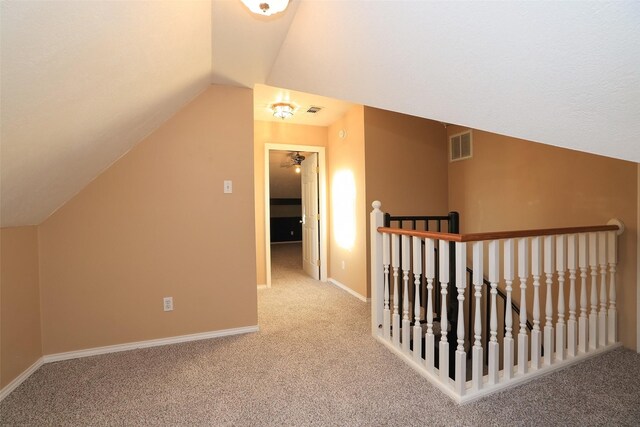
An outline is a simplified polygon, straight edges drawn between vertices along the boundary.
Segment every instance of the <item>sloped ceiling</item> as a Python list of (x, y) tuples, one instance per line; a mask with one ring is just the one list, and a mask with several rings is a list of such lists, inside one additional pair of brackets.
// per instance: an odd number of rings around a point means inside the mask
[(211, 3), (199, 1), (124, 2), (84, 1), (63, 2), (3, 1), (0, 7), (2, 77), (1, 82), (1, 220), (2, 226), (38, 224), (85, 186), (101, 172), (208, 86), (211, 79)]
[(286, 12), (266, 19), (250, 14), (238, 0), (190, 1), (5, 1), (0, 2), (1, 52), (1, 226), (38, 224), (212, 82), (250, 87), (259, 82), (555, 145), (640, 162), (640, 104), (640, 2), (497, 2), (345, 1), (293, 0)]
[(402, 1), (302, 1), (268, 80), (268, 84), (328, 96), (408, 114), (471, 127), (548, 144), (639, 162), (640, 156), (640, 2), (486, 2), (472, 1), (452, 2)]

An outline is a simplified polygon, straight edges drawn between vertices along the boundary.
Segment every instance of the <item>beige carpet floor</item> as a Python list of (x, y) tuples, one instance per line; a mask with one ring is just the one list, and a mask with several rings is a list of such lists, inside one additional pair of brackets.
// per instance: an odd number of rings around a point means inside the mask
[(258, 291), (260, 332), (251, 334), (111, 354), (44, 365), (0, 404), (0, 425), (99, 425), (330, 426), (489, 425), (640, 425), (640, 355), (628, 350), (619, 349), (532, 382), (464, 406), (456, 405), (373, 339), (369, 329), (369, 305), (332, 286), (309, 279), (300, 270), (300, 245), (274, 245), (273, 250), (273, 288)]

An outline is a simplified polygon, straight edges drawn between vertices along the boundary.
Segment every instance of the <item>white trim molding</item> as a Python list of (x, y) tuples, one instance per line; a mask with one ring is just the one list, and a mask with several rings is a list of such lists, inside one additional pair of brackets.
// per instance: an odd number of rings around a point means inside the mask
[(267, 289), (267, 285), (265, 284), (258, 284), (257, 287), (258, 290)]
[(89, 349), (52, 354), (43, 356), (44, 363), (46, 363), (105, 354), (125, 351), (143, 348), (147, 348), (193, 341), (203, 340), (227, 336), (256, 332), (259, 330), (258, 325), (254, 326), (244, 327), (208, 332), (200, 333), (150, 340), (93, 348)]
[(345, 291), (355, 297), (361, 301), (365, 302), (369, 302), (371, 300), (362, 295), (350, 288), (344, 284), (332, 278), (328, 278), (328, 282), (341, 289)]
[(39, 359), (31, 366), (0, 391), (0, 402), (38, 369), (44, 364), (54, 362), (73, 359), (138, 349), (202, 340), (249, 333), (258, 332), (260, 328), (256, 325), (251, 326), (227, 329), (215, 331), (191, 334), (165, 338), (134, 342), (67, 352), (45, 355)]
[(12, 392), (44, 364), (44, 359), (41, 357), (28, 368), (19, 375), (3, 388), (0, 391), (0, 402)]

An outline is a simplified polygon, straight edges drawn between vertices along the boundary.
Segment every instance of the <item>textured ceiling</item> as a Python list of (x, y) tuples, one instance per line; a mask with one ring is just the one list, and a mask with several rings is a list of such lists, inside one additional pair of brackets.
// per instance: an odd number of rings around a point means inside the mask
[(2, 80), (1, 121), (1, 218), (3, 226), (38, 224), (85, 186), (101, 172), (208, 86), (211, 77), (211, 3), (202, 1), (124, 2), (69, 2), (3, 1), (0, 7)]
[(302, 1), (267, 82), (271, 85), (324, 95), (385, 109), (612, 157), (640, 162), (640, 2), (528, 2)]
[(347, 1), (293, 0), (286, 12), (267, 18), (251, 15), (238, 0), (190, 1), (0, 1), (1, 61), (1, 226), (38, 224), (212, 82), (250, 87), (260, 83), (310, 93), (579, 150), (640, 162), (640, 104), (640, 2), (505, 2)]
[[(306, 93), (257, 84), (254, 88), (254, 119), (264, 121), (273, 121), (280, 122), (284, 119), (277, 118), (273, 116), (273, 112), (270, 107), (275, 103), (283, 102), (291, 104), (295, 109), (292, 117), (285, 119), (285, 123), (319, 126), (328, 126), (334, 123), (339, 119), (350, 109), (353, 104), (331, 98), (323, 97)], [(311, 106), (320, 107), (320, 111), (313, 113), (306, 112)]]

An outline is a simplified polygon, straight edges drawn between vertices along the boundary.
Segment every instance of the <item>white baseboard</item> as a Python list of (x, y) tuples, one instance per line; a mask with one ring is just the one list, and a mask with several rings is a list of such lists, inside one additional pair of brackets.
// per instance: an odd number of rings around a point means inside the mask
[(336, 280), (332, 278), (328, 278), (328, 282), (329, 282), (339, 288), (347, 292), (358, 299), (364, 302), (369, 302), (370, 300), (371, 299), (365, 297), (347, 286)]
[(41, 357), (27, 369), (21, 373), (21, 374), (0, 390), (0, 402), (6, 397), (21, 384), (38, 369), (42, 366), (44, 362), (42, 357)]
[(255, 332), (259, 330), (258, 325), (245, 327), (235, 328), (222, 330), (157, 339), (114, 345), (46, 355), (42, 357), (5, 387), (0, 392), (0, 402), (38, 369), (42, 364), (73, 359), (118, 352), (126, 351), (136, 349), (153, 347), (186, 342), (209, 339)]
[(59, 353), (43, 356), (44, 363), (66, 360), (104, 354), (166, 345), (194, 341), (247, 333), (256, 332), (259, 330), (258, 325), (254, 326), (237, 328), (185, 335), (167, 338), (149, 340), (122, 344), (94, 348), (83, 350)]
[(257, 287), (258, 290), (265, 289), (266, 289), (269, 287), (265, 284), (258, 284)]

